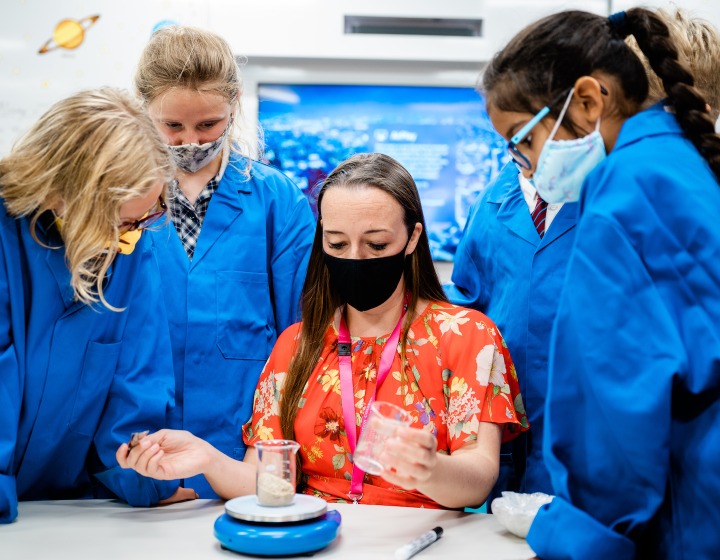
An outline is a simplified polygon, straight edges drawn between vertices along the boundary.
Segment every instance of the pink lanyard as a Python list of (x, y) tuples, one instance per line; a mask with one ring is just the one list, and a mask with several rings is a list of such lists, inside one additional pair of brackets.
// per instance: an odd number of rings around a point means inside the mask
[[(350, 447), (350, 451), (354, 454), (358, 437), (356, 423), (351, 361), (351, 341), (350, 334), (345, 321), (343, 312), (340, 318), (338, 338), (338, 348), (342, 409), (346, 433)], [(382, 352), (377, 374), (377, 379), (375, 390), (368, 400), (362, 417), (359, 434), (364, 429), (375, 394), (389, 373), (396, 353), (403, 319), (406, 312), (405, 305), (401, 316), (394, 330), (387, 340)], [(356, 503), (363, 498), (362, 485), (365, 472), (354, 464), (349, 497)]]

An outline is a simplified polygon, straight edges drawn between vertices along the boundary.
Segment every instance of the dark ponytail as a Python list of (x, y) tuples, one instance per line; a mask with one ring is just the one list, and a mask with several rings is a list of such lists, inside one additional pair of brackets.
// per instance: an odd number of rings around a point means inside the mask
[(715, 132), (715, 127), (707, 108), (706, 101), (694, 86), (695, 80), (688, 68), (679, 61), (678, 50), (670, 38), (668, 28), (658, 16), (647, 10), (637, 8), (626, 11), (625, 29), (634, 36), (641, 50), (646, 57), (652, 69), (660, 79), (674, 109), (676, 117), (684, 132), (708, 163), (720, 182), (720, 137)]
[[(648, 95), (648, 79), (641, 61), (623, 40), (629, 35), (633, 35), (651, 67), (662, 81), (679, 123), (685, 133), (709, 164), (716, 177), (720, 180), (720, 138), (716, 133), (704, 100), (694, 87), (694, 79), (687, 67), (679, 61), (677, 49), (664, 22), (652, 12), (641, 8), (635, 8), (608, 18), (582, 11), (568, 11), (549, 16), (527, 27), (517, 35), (491, 60), (483, 75), (481, 88), (486, 95), (488, 107), (508, 111), (535, 113), (571, 88), (578, 78), (601, 71), (617, 79), (623, 94), (616, 97), (616, 111), (621, 117), (628, 118), (640, 110)], [(573, 126), (566, 115), (562, 125), (573, 131)], [(551, 107), (551, 114), (557, 119), (559, 107)]]

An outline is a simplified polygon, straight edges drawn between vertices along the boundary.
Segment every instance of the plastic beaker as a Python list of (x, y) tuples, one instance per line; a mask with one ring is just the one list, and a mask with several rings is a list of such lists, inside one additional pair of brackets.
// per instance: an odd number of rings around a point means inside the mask
[(387, 440), (394, 436), (398, 427), (411, 425), (411, 418), (407, 411), (391, 403), (379, 401), (372, 404), (365, 427), (362, 431), (353, 458), (354, 464), (367, 473), (374, 475), (382, 474), (383, 466), (379, 459), (386, 446)]

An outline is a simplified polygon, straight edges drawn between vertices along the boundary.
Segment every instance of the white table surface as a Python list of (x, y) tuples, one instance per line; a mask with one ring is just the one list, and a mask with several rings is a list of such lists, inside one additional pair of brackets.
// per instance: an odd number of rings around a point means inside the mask
[[(155, 508), (133, 508), (113, 500), (80, 500), (72, 501), (20, 502), (18, 520), (12, 524), (0, 525), (0, 560), (128, 560), (149, 559), (196, 560), (218, 558), (242, 558), (246, 556), (223, 549), (213, 535), (213, 525), (216, 518), (224, 512), (223, 502), (212, 500), (199, 500)], [(314, 554), (312, 558), (361, 559), (381, 560), (392, 559), (397, 548), (438, 525), (444, 528), (443, 537), (413, 558), (417, 560), (443, 559), (460, 560), (464, 559), (527, 560), (534, 555), (525, 541), (510, 534), (490, 515), (441, 510), (344, 504), (330, 504), (328, 509), (337, 509), (342, 517), (341, 535), (327, 548)]]

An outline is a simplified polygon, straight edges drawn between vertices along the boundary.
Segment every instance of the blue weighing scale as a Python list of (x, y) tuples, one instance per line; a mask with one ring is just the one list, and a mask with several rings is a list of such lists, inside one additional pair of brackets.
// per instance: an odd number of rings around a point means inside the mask
[(293, 505), (273, 507), (258, 505), (256, 495), (245, 496), (229, 500), (225, 505), (225, 513), (218, 517), (214, 525), (214, 534), (224, 548), (240, 553), (258, 556), (283, 556), (303, 554), (317, 551), (329, 545), (339, 534), (341, 517), (338, 511), (327, 511), (327, 502), (317, 497), (296, 493)]

